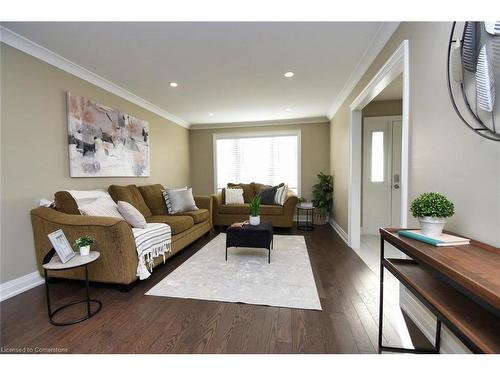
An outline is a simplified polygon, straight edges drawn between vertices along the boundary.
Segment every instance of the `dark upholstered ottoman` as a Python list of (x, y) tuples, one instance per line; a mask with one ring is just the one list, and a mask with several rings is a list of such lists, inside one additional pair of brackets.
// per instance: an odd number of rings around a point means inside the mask
[(228, 247), (240, 247), (261, 248), (268, 249), (268, 263), (270, 263), (270, 255), (273, 243), (273, 228), (271, 223), (262, 223), (256, 226), (250, 225), (245, 225), (240, 228), (229, 227), (226, 231), (226, 253), (225, 258), (227, 262)]

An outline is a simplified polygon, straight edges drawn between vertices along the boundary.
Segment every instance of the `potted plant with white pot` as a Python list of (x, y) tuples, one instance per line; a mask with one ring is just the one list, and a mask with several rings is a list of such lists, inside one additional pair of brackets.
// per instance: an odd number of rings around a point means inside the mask
[(260, 197), (254, 197), (251, 201), (249, 205), (250, 211), (250, 216), (249, 220), (251, 225), (259, 225), (260, 223), (260, 214), (259, 216), (260, 208), (260, 201), (261, 201)]
[(428, 192), (420, 195), (412, 201), (410, 208), (413, 216), (419, 219), (422, 234), (433, 237), (437, 237), (440, 236), (444, 228), (446, 221), (445, 219), (452, 216), (455, 212), (454, 204), (445, 196), (442, 194), (434, 192)]
[(79, 248), (80, 254), (81, 256), (85, 256), (89, 255), (90, 251), (90, 247), (94, 244), (94, 240), (92, 237), (88, 236), (82, 236), (75, 241), (75, 246)]

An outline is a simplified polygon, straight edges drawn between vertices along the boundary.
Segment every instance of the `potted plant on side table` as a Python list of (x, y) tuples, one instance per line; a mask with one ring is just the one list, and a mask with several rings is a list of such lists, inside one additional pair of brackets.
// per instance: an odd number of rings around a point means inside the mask
[(445, 196), (442, 194), (434, 192), (428, 192), (420, 195), (412, 201), (410, 208), (413, 216), (419, 220), (421, 228), (422, 234), (433, 237), (439, 237), (443, 231), (446, 221), (445, 219), (452, 216), (455, 212), (454, 204)]
[(326, 224), (328, 215), (330, 213), (333, 196), (333, 177), (322, 172), (317, 175), (319, 182), (313, 186), (313, 203), (315, 207), (314, 224), (319, 225)]
[(260, 214), (259, 216), (260, 208), (260, 201), (261, 201), (260, 197), (254, 197), (251, 201), (249, 206), (250, 210), (250, 216), (249, 220), (251, 225), (259, 225), (260, 223)]
[(89, 255), (90, 251), (90, 247), (94, 244), (94, 240), (92, 237), (88, 236), (82, 236), (75, 241), (75, 246), (79, 248), (80, 254), (81, 256), (85, 256)]

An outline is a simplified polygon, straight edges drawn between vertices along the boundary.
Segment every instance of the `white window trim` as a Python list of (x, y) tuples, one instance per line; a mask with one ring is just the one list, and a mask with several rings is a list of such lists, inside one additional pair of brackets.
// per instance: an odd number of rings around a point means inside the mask
[(214, 192), (217, 193), (217, 152), (216, 154), (217, 146), (217, 140), (220, 139), (253, 138), (262, 137), (283, 136), (292, 135), (297, 137), (297, 164), (298, 168), (297, 179), (297, 195), (301, 197), (301, 177), (302, 173), (301, 160), (301, 130), (281, 130), (279, 131), (267, 131), (243, 132), (213, 133), (213, 140), (212, 154), (213, 158), (213, 182)]

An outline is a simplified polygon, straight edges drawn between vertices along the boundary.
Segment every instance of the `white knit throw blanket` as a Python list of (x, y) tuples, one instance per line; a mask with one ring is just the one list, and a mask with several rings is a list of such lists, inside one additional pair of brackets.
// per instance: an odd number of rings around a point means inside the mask
[(149, 277), (153, 269), (154, 263), (154, 259), (161, 255), (163, 256), (163, 262), (165, 262), (165, 253), (170, 252), (171, 250), (171, 229), (169, 225), (160, 223), (148, 223), (146, 228), (132, 228), (135, 240), (138, 257), (137, 275), (141, 281)]

